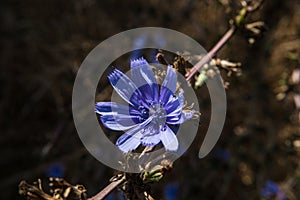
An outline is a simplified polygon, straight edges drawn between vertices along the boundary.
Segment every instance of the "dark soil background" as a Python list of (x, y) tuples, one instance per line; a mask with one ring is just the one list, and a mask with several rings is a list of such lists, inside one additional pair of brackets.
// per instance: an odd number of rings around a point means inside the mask
[[(94, 47), (107, 38), (122, 31), (138, 27), (153, 26), (168, 28), (184, 33), (196, 40), (207, 49), (211, 48), (228, 28), (228, 21), (239, 8), (239, 1), (229, 1), (228, 7), (221, 4), (228, 1), (205, 0), (201, 1), (189, 0), (184, 1), (156, 0), (143, 1), (133, 0), (106, 0), (102, 1), (90, 0), (30, 0), (24, 1), (13, 0), (0, 2), (0, 64), (1, 68), (0, 81), (0, 150), (1, 154), (0, 167), (0, 199), (22, 199), (18, 194), (18, 184), (22, 179), (31, 183), (39, 178), (46, 182), (48, 176), (55, 175), (63, 177), (72, 184), (80, 183), (87, 188), (90, 197), (106, 185), (114, 171), (100, 163), (86, 151), (78, 136), (72, 119), (71, 100), (73, 85), (78, 68), (85, 57)], [(173, 186), (179, 199), (280, 199), (283, 195), (288, 199), (300, 199), (300, 164), (299, 160), (300, 144), (299, 119), (293, 100), (296, 89), (289, 87), (289, 78), (293, 70), (299, 66), (300, 36), (300, 2), (296, 0), (270, 0), (264, 2), (263, 6), (246, 21), (251, 22), (262, 19), (268, 28), (251, 46), (248, 42), (249, 34), (245, 31), (238, 31), (219, 53), (217, 57), (242, 63), (243, 76), (224, 77), (230, 84), (227, 94), (228, 102), (227, 118), (222, 135), (214, 151), (207, 157), (201, 160), (197, 157), (202, 137), (196, 139), (186, 154), (174, 163), (174, 167), (161, 182), (153, 185), (153, 190), (159, 199), (177, 199), (166, 197), (166, 186)], [(199, 129), (199, 136), (206, 130), (209, 120), (204, 95), (201, 103), (202, 123)], [(266, 183), (272, 182), (278, 188), (271, 195), (266, 195)], [(201, 92), (205, 93), (205, 89), (199, 89), (197, 93), (201, 102)], [(291, 88), (286, 93), (285, 87)]]

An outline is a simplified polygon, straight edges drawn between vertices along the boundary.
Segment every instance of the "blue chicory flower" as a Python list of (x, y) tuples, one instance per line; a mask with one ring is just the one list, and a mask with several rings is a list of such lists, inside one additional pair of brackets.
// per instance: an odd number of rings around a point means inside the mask
[(229, 160), (231, 155), (230, 156), (230, 151), (226, 149), (217, 149), (213, 151), (215, 152), (214, 153), (213, 155), (220, 160), (225, 161), (225, 162)]
[(54, 163), (50, 165), (47, 169), (46, 175), (49, 177), (62, 178), (64, 173), (64, 165), (60, 163)]
[(174, 183), (172, 184), (168, 184), (165, 188), (165, 199), (168, 200), (176, 200), (178, 199), (179, 187), (178, 183)]
[(275, 197), (280, 200), (285, 200), (287, 199), (285, 195), (282, 192), (277, 184), (272, 181), (266, 181), (264, 188), (261, 191), (261, 195), (265, 198), (270, 198)]
[(194, 110), (183, 112), (184, 100), (183, 90), (176, 95), (177, 87), (177, 75), (174, 69), (170, 66), (168, 66), (165, 78), (160, 87), (154, 73), (146, 60), (142, 58), (131, 61), (131, 73), (132, 81), (127, 75), (116, 69), (107, 77), (115, 90), (129, 105), (127, 106), (119, 103), (111, 102), (97, 102), (95, 108), (95, 112), (101, 115), (100, 118), (104, 126), (109, 129), (119, 131), (126, 131), (122, 136), (118, 138), (116, 144), (120, 150), (126, 153), (137, 148), (140, 144), (144, 146), (155, 146), (161, 141), (167, 151), (176, 151), (179, 146), (174, 130), (173, 126), (177, 126), (189, 119), (193, 116)]

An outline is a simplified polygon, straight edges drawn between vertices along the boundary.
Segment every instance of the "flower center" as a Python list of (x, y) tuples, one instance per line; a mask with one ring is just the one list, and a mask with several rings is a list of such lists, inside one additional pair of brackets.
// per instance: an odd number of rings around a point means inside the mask
[(166, 121), (166, 118), (167, 114), (165, 110), (162, 105), (158, 104), (156, 104), (152, 105), (149, 109), (149, 113), (152, 117), (153, 115), (153, 123), (155, 123), (159, 125), (164, 125)]

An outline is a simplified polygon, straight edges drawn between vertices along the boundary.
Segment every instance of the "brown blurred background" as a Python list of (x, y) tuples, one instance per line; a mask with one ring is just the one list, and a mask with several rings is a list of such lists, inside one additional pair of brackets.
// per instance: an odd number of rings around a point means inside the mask
[[(239, 8), (239, 1), (228, 1), (228, 6), (223, 6), (227, 1), (205, 0), (201, 1), (189, 0), (184, 1), (156, 0), (143, 1), (133, 0), (105, 0), (101, 1), (91, 0), (48, 0), (44, 1), (34, 0), (21, 1), (13, 0), (0, 2), (0, 65), (1, 69), (0, 80), (0, 111), (1, 115), (0, 128), (0, 150), (1, 154), (0, 169), (0, 199), (22, 199), (18, 195), (18, 184), (22, 179), (31, 182), (39, 178), (43, 180), (52, 175), (61, 176), (73, 184), (84, 184), (90, 197), (106, 185), (113, 174), (112, 170), (97, 161), (85, 149), (78, 136), (72, 119), (71, 102), (72, 89), (77, 70), (85, 57), (95, 46), (107, 38), (119, 32), (138, 27), (153, 26), (168, 28), (184, 33), (196, 40), (207, 49), (211, 48), (228, 28), (228, 21)], [(227, 119), (223, 133), (214, 151), (207, 158), (200, 160), (197, 156), (201, 141), (198, 137), (185, 155), (174, 163), (174, 169), (159, 183), (154, 185), (153, 189), (159, 198), (164, 199), (166, 195), (165, 185), (175, 185), (179, 199), (262, 199), (266, 181), (272, 181), (288, 199), (300, 199), (300, 167), (298, 170), (300, 145), (299, 124), (295, 107), (293, 102), (294, 88), (290, 90), (283, 99), (277, 96), (283, 86), (288, 86), (289, 77), (294, 69), (299, 66), (300, 32), (300, 2), (296, 0), (285, 1), (279, 0), (270, 0), (265, 2), (260, 10), (249, 17), (248, 22), (263, 20), (268, 28), (251, 46), (248, 42), (249, 34), (245, 31), (238, 31), (235, 35), (218, 54), (220, 58), (242, 63), (243, 76), (223, 77), (231, 83), (227, 91), (228, 103)], [(202, 124), (199, 129), (200, 136), (206, 129), (209, 117), (204, 113), (209, 112), (207, 95), (203, 95), (203, 102), (200, 102), (202, 114)], [(201, 101), (201, 92), (205, 93), (205, 88), (197, 91)]]

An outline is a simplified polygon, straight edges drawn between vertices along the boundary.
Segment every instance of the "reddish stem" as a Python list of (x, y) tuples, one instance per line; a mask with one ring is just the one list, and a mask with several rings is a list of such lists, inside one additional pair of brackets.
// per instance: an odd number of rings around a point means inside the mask
[(97, 194), (94, 196), (88, 199), (89, 200), (101, 200), (103, 199), (108, 195), (119, 185), (124, 182), (125, 179), (122, 178), (122, 179), (114, 181), (115, 182), (112, 182)]
[(197, 71), (199, 71), (204, 65), (205, 64), (213, 57), (217, 54), (217, 53), (231, 37), (234, 33), (236, 29), (236, 27), (235, 26), (231, 26), (231, 27), (223, 36), (219, 41), (198, 63), (197, 62), (194, 66), (185, 76), (187, 81), (189, 81)]

